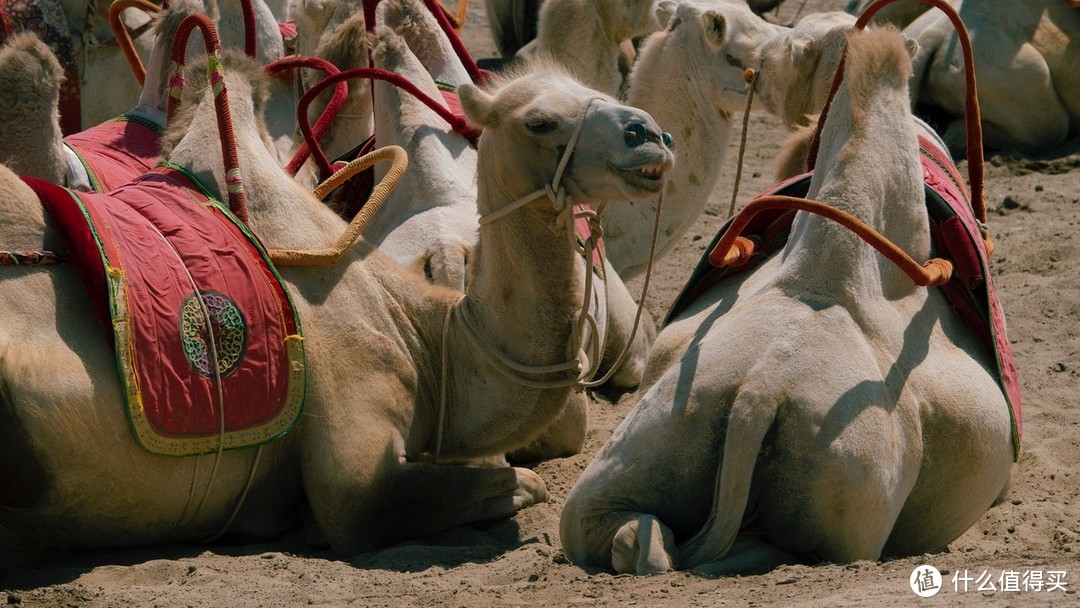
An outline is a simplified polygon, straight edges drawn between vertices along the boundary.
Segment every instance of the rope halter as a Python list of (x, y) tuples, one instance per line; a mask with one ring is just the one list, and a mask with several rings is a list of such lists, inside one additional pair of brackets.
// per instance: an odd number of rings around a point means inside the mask
[[(551, 183), (519, 198), (506, 205), (479, 218), (480, 226), (489, 224), (535, 201), (547, 197), (557, 214), (556, 225), (564, 227), (574, 250), (585, 257), (585, 285), (582, 305), (576, 317), (568, 350), (576, 355), (565, 362), (540, 366), (524, 364), (515, 361), (486, 340), (476, 328), (476, 322), (465, 304), (466, 299), (464, 295), (448, 309), (444, 322), (441, 355), (440, 399), (433, 456), (436, 463), (441, 451), (448, 401), (448, 354), (446, 345), (451, 319), (458, 321), (470, 343), (488, 363), (506, 377), (526, 387), (542, 389), (572, 387), (578, 390), (597, 384), (587, 380), (596, 374), (603, 351), (599, 338), (598, 323), (589, 309), (593, 296), (592, 256), (598, 245), (602, 232), (599, 220), (604, 205), (595, 211), (584, 204), (576, 210), (561, 181), (579, 139), (586, 118), (594, 103), (605, 99), (594, 96), (585, 102), (583, 110), (558, 164)], [(575, 222), (578, 217), (587, 219), (591, 228), (589, 238), (579, 245), (576, 237)], [(560, 378), (536, 378), (543, 375), (566, 374)], [(585, 344), (586, 327), (592, 330), (591, 339)], [(664, 143), (670, 142), (670, 135), (663, 134)], [(618, 358), (620, 364), (625, 352)], [(629, 131), (626, 140), (631, 141)], [(632, 342), (632, 338), (627, 345), (628, 350)], [(607, 381), (606, 377), (597, 382)]]

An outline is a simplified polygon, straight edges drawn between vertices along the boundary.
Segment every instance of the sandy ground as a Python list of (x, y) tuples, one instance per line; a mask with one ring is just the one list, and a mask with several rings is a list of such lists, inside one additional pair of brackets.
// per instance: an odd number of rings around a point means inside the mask
[[(345, 559), (306, 546), (297, 534), (264, 544), (177, 546), (56, 556), (39, 547), (17, 543), (0, 531), (0, 602), (26, 606), (160, 606), (511, 606), (516, 605), (689, 606), (881, 606), (934, 605), (1011, 606), (1080, 605), (1080, 382), (1080, 240), (1076, 239), (1080, 217), (1080, 156), (1075, 153), (1047, 161), (993, 155), (987, 161), (987, 197), (992, 235), (998, 248), (993, 261), (1023, 386), (1025, 446), (1006, 501), (991, 510), (943, 553), (885, 562), (783, 567), (764, 575), (711, 580), (681, 572), (643, 578), (588, 571), (569, 564), (559, 547), (558, 520), (563, 499), (589, 460), (633, 404), (633, 394), (616, 403), (594, 400), (588, 444), (583, 455), (537, 465), (551, 492), (550, 502), (526, 509), (512, 519), (458, 529), (431, 538)], [(725, 216), (737, 153), (731, 148), (723, 194), (655, 272), (658, 278), (647, 299), (653, 315), (661, 317)], [(763, 115), (752, 118), (741, 199), (767, 188), (783, 132), (776, 120)], [(480, 1), (474, 0), (465, 39), (474, 58), (494, 55)], [(932, 599), (919, 599), (908, 586), (912, 569), (926, 562), (943, 572), (944, 589)], [(803, 11), (838, 8), (841, 0), (811, 0)], [(1022, 581), (1043, 576), (1043, 590), (1024, 590)], [(1067, 589), (1048, 590), (1050, 577), (1062, 577)], [(1013, 572), (1021, 591), (1008, 590)], [(781, 13), (790, 15), (800, 3), (792, 2)], [(978, 589), (989, 581), (997, 591)], [(965, 593), (963, 577), (972, 578)]]

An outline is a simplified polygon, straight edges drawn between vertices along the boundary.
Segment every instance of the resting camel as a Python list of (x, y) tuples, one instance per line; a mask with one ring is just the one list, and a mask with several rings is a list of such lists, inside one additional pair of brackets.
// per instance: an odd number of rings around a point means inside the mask
[(539, 10), (536, 37), (517, 52), (517, 57), (528, 58), (543, 53), (551, 56), (565, 65), (586, 85), (611, 95), (618, 95), (622, 86), (627, 65), (633, 61), (632, 39), (654, 32), (660, 27), (655, 15), (654, 6), (657, 0), (545, 0)]
[[(537, 72), (487, 93), (469, 85), (459, 89), (466, 113), (486, 131), (479, 148), (477, 210), (485, 217), (524, 197), (533, 202), (482, 226), (465, 294), (429, 284), (361, 241), (332, 266), (277, 268), (302, 320), (307, 392), (303, 413), (292, 432), (262, 447), (180, 458), (153, 454), (137, 445), (128, 426), (114, 357), (71, 265), (4, 267), (0, 299), (8, 312), (0, 323), (2, 396), (0, 407), (0, 526), (65, 546), (100, 547), (200, 540), (224, 532), (273, 537), (294, 524), (300, 506), (306, 503), (333, 549), (344, 556), (471, 522), (507, 516), (546, 497), (543, 481), (529, 469), (452, 467), (435, 461), (500, 454), (529, 442), (561, 410), (586, 358), (572, 349), (573, 318), (584, 296), (577, 254), (569, 245), (566, 229), (555, 222), (560, 212), (541, 194), (552, 182), (576, 203), (598, 197), (617, 202), (658, 192), (673, 155), (661, 142), (659, 127), (646, 113), (602, 98), (560, 74)], [(345, 222), (277, 166), (258, 113), (267, 89), (261, 67), (241, 57), (226, 56), (225, 75), (252, 230), (268, 248), (322, 249), (344, 229)], [(200, 180), (219, 199), (228, 190), (210, 90), (191, 77), (184, 92), (192, 101), (172, 118), (164, 140), (167, 160)], [(6, 248), (57, 248), (57, 234), (34, 194), (7, 168), (0, 169), (0, 240)], [(644, 129), (643, 141), (627, 142), (624, 131)], [(525, 367), (508, 378), (503, 358)], [(571, 160), (558, 180), (555, 172), (563, 155)]]
[[(996, 377), (995, 361), (939, 290), (914, 286), (911, 278), (851, 233), (819, 216), (799, 211), (785, 246), (755, 268), (710, 287), (660, 332), (646, 373), (648, 390), (583, 473), (566, 499), (559, 529), (564, 550), (573, 563), (641, 574), (688, 568), (712, 575), (765, 571), (778, 564), (805, 559), (838, 563), (939, 551), (979, 519), (1007, 485), (1013, 453), (1010, 411)], [(915, 125), (908, 104), (912, 46), (893, 29), (851, 34), (845, 77), (825, 122), (808, 196), (859, 218), (919, 261), (930, 257), (931, 245)]]
[[(1080, 132), (1080, 72), (1077, 61), (1077, 42), (1080, 38), (1080, 10), (1061, 0), (1038, 0), (1013, 4), (983, 0), (954, 2), (971, 38), (976, 70), (985, 146), (992, 148), (1014, 150), (1029, 154), (1050, 152)], [(903, 32), (917, 41), (922, 49), (915, 63), (912, 96), (915, 103), (939, 108), (954, 119), (942, 134), (954, 154), (963, 153), (965, 147), (963, 121), (964, 104), (962, 95), (965, 72), (955, 33), (946, 17), (939, 11), (929, 11), (908, 25)]]
[[(476, 191), (477, 154), (465, 136), (451, 130), (447, 122), (411, 95), (383, 81), (374, 82), (376, 121), (376, 140), (380, 145), (395, 144), (404, 147), (415, 160), (415, 170), (404, 176), (365, 232), (366, 238), (403, 265), (424, 274), (431, 281), (463, 291), (477, 234)], [(380, 28), (372, 50), (373, 65), (405, 77), (432, 99), (443, 100), (435, 81), (459, 86), (472, 80), (429, 10), (418, 0), (384, 0), (377, 9), (376, 22), (392, 27), (394, 33)], [(601, 375), (617, 364), (617, 369), (601, 389), (611, 393), (634, 389), (638, 384), (655, 330), (649, 317), (643, 314), (636, 334), (633, 329), (638, 306), (613, 268), (605, 259), (604, 288), (595, 290), (599, 341), (605, 345), (600, 370)], [(585, 421), (583, 417), (573, 427), (572, 440), (558, 442), (562, 447), (536, 451), (537, 456), (549, 457), (578, 452), (585, 437)], [(632, 348), (622, 364), (617, 360), (629, 341)]]
[[(649, 111), (673, 136), (679, 160), (665, 190), (656, 247), (657, 258), (667, 254), (697, 219), (717, 187), (732, 130), (733, 113), (745, 110), (747, 87), (742, 77), (745, 68), (755, 65), (758, 47), (770, 36), (784, 29), (758, 18), (741, 0), (684, 0), (680, 2), (661, 1), (658, 5), (658, 18), (666, 27), (645, 40), (629, 78), (626, 103)], [(656, 200), (642, 200), (609, 208), (603, 219), (608, 260), (624, 280), (643, 274), (648, 264), (650, 243), (656, 210)]]

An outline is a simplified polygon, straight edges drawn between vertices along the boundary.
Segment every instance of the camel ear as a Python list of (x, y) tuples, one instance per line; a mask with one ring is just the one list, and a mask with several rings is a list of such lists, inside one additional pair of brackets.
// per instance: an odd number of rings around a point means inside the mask
[(905, 47), (911, 60), (914, 61), (919, 51), (919, 43), (913, 38), (904, 35), (904, 41)]
[(660, 29), (666, 29), (674, 16), (676, 12), (678, 5), (675, 0), (660, 0), (655, 6), (655, 16), (659, 25)]
[(725, 17), (721, 12), (713, 10), (714, 11), (707, 11), (702, 15), (704, 29), (707, 39), (715, 45), (718, 46), (722, 45), (725, 39), (727, 26)]
[(494, 113), (495, 96), (488, 93), (476, 85), (467, 83), (459, 86), (457, 91), (462, 108), (469, 121), (475, 125), (482, 127), (494, 126), (495, 120)]

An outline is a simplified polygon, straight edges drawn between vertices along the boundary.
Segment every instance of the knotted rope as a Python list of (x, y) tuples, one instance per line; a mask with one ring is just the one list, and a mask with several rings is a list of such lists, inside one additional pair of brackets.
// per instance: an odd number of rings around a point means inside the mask
[(728, 216), (729, 218), (734, 215), (742, 174), (748, 131), (749, 118), (757, 79), (757, 72), (751, 68), (747, 68), (744, 72), (744, 80), (747, 85), (747, 100), (743, 116), (736, 172)]

